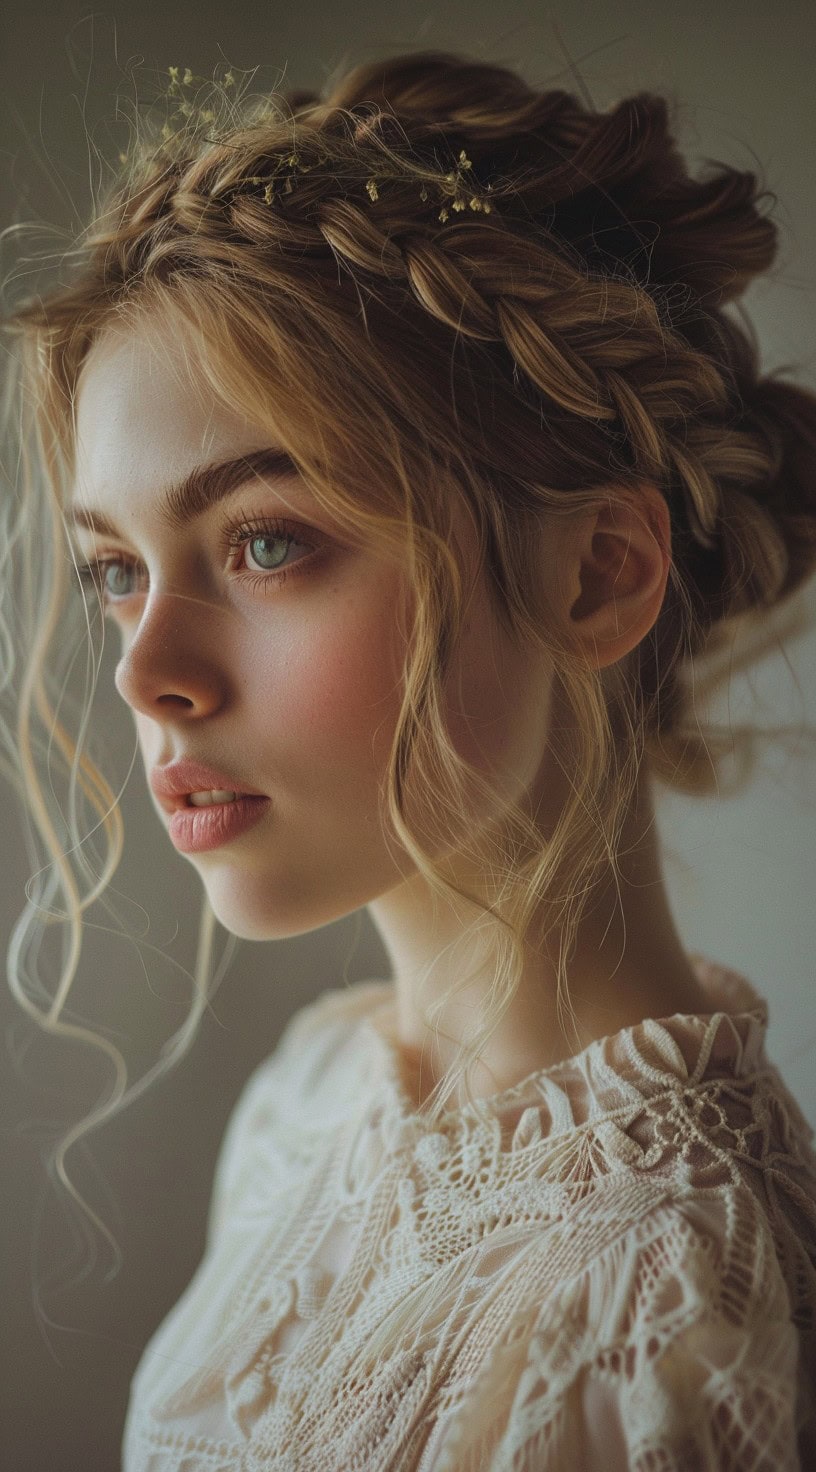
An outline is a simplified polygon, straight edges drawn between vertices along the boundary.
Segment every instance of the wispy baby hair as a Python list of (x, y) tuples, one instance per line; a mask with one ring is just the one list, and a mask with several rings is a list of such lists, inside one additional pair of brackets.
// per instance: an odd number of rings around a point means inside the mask
[[(721, 790), (726, 757), (751, 753), (759, 732), (702, 726), (694, 700), (726, 678), (737, 630), (754, 634), (753, 658), (781, 636), (770, 616), (812, 577), (816, 555), (816, 395), (759, 369), (756, 337), (725, 310), (774, 262), (779, 242), (754, 174), (722, 164), (693, 179), (673, 139), (666, 99), (645, 91), (600, 111), (563, 89), (538, 90), (506, 67), (430, 50), (354, 66), (319, 92), (289, 90), (258, 97), (230, 70), (211, 84), (174, 65), (159, 103), (141, 118), (88, 222), (61, 263), (63, 279), (22, 298), (5, 317), (10, 383), (8, 499), (4, 545), (5, 768), (46, 850), (9, 949), (9, 981), (20, 1003), (45, 1030), (100, 1046), (117, 1069), (110, 1100), (58, 1144), (54, 1168), (78, 1202), (63, 1165), (66, 1148), (128, 1100), (123, 1055), (107, 1040), (62, 1018), (79, 962), (85, 910), (103, 896), (122, 854), (122, 822), (113, 788), (89, 750), (82, 711), (70, 730), (59, 709), (64, 670), (96, 616), (77, 596), (62, 511), (74, 464), (76, 389), (88, 351), (107, 327), (176, 321), (198, 336), (212, 394), (274, 436), (333, 515), (363, 542), (403, 559), (414, 597), (401, 709), (383, 789), (390, 827), (439, 896), (476, 898), (448, 882), (434, 858), (474, 782), (492, 807), (497, 795), (453, 748), (442, 718), (445, 679), (462, 625), (467, 591), (450, 532), (454, 506), (467, 512), (498, 619), (513, 637), (533, 640), (552, 664), (579, 737), (563, 758), (571, 795), (548, 843), (518, 806), (485, 872), (479, 924), (493, 926), (498, 963), (489, 1008), (425, 1107), (441, 1112), (470, 1071), (517, 988), (531, 916), (546, 902), (558, 948), (559, 1002), (568, 1009), (567, 965), (578, 926), (600, 876), (617, 857), (621, 826), (642, 769), (674, 790), (704, 796)], [(656, 624), (627, 657), (599, 671), (571, 637), (540, 578), (538, 550), (550, 526), (613, 501), (638, 504), (645, 482), (656, 484), (670, 509), (673, 563)], [(192, 1011), (155, 1073), (183, 1058), (215, 983), (211, 974), (212, 913), (204, 903)], [(69, 936), (55, 987), (36, 974), (41, 929), (58, 922)], [(432, 792), (439, 831), (421, 838), (410, 825), (407, 791)], [(86, 799), (109, 847), (100, 867), (89, 861), (80, 798)], [(67, 813), (55, 809), (52, 757), (65, 763), (71, 795)]]

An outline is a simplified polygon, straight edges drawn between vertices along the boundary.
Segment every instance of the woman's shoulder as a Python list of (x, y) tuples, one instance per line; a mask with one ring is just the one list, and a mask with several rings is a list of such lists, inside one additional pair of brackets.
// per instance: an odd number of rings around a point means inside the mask
[(365, 980), (340, 988), (329, 988), (296, 1010), (287, 1021), (272, 1051), (263, 1058), (249, 1075), (235, 1104), (228, 1128), (233, 1134), (242, 1131), (256, 1117), (267, 1114), (273, 1099), (282, 1097), (287, 1113), (291, 1107), (304, 1106), (328, 1084), (332, 1063), (338, 1061), (343, 1045), (355, 1033), (360, 1021), (388, 989), (389, 983)]

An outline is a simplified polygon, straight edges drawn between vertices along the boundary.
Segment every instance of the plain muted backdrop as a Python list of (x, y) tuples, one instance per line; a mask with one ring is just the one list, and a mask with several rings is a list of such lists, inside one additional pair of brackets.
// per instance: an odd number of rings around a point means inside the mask
[[(52, 227), (55, 250), (86, 217), (98, 171), (95, 153), (127, 138), (116, 115), (149, 89), (150, 81), (173, 63), (207, 76), (224, 64), (259, 69), (254, 86), (319, 86), (339, 67), (405, 50), (450, 49), (513, 66), (532, 84), (580, 91), (573, 64), (598, 109), (637, 89), (665, 90), (684, 104), (677, 136), (694, 169), (711, 158), (756, 171), (779, 198), (771, 213), (783, 232), (777, 267), (743, 299), (763, 345), (763, 370), (789, 365), (795, 379), (814, 388), (814, 190), (816, 11), (810, 4), (635, 0), (537, 5), (521, 0), (402, 4), (397, 12), (371, 2), (213, 5), (205, 0), (119, 1), (94, 11), (70, 1), (6, 0), (3, 24), (0, 159), (4, 227), (28, 219)], [(86, 1115), (106, 1094), (112, 1080), (100, 1054), (42, 1036), (3, 986), (2, 1009), (4, 1264), (0, 1458), (9, 1472), (111, 1472), (117, 1468), (130, 1378), (148, 1337), (180, 1295), (200, 1261), (215, 1158), (228, 1116), (249, 1073), (272, 1050), (287, 1018), (329, 986), (389, 974), (383, 950), (364, 910), (313, 934), (272, 945), (241, 942), (192, 1050), (181, 1066), (67, 1158), (69, 1174), (118, 1239), (124, 1264), (110, 1283), (108, 1246), (94, 1233), (95, 1263), (71, 1292), (57, 1292), (90, 1255), (60, 1186), (45, 1179), (43, 1144)], [(658, 820), (667, 849), (665, 876), (685, 945), (744, 971), (770, 1003), (769, 1052), (810, 1121), (816, 1125), (816, 762), (804, 741), (800, 749), (771, 752), (747, 794), (704, 802), (659, 795)], [(162, 1042), (180, 1026), (188, 1005), (200, 891), (195, 871), (159, 830), (138, 756), (123, 797), (126, 849), (111, 894), (138, 945), (100, 927), (87, 942), (68, 1017), (111, 1037), (125, 1051), (135, 1080), (157, 1060)], [(809, 634), (768, 658), (709, 712), (716, 719), (796, 726), (816, 719), (816, 638)], [(4, 856), (0, 909), (4, 954), (29, 875), (21, 821), (8, 790), (0, 791)], [(130, 715), (113, 688), (113, 644), (110, 640), (94, 710), (112, 755), (108, 776), (124, 783), (136, 749)], [(13, 234), (0, 237), (1, 277), (27, 269)], [(216, 955), (227, 937), (217, 928)]]

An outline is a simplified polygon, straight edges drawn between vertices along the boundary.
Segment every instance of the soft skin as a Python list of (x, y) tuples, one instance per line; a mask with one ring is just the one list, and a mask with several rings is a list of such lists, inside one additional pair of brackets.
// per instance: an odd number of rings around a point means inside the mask
[[(263, 821), (219, 850), (185, 856), (198, 870), (221, 925), (244, 939), (275, 940), (311, 931), (366, 906), (387, 950), (395, 979), (394, 1002), (379, 1022), (399, 1048), (409, 1088), (419, 1104), (446, 1067), (491, 980), (492, 960), (464, 936), (470, 905), (444, 906), (384, 826), (379, 790), (400, 705), (399, 685), (410, 600), (404, 569), (370, 550), (349, 545), (300, 479), (276, 483), (255, 479), (171, 538), (157, 515), (164, 487), (196, 465), (268, 446), (265, 430), (237, 417), (202, 390), (196, 343), (154, 321), (140, 330), (109, 330), (94, 343), (79, 379), (75, 503), (100, 508), (123, 533), (115, 540), (78, 529), (75, 540), (83, 557), (138, 559), (145, 572), (109, 616), (122, 640), (115, 687), (132, 710), (146, 771), (187, 754), (210, 763), (271, 798)], [(662, 876), (650, 794), (643, 780), (621, 844), (621, 884), (611, 881), (583, 918), (568, 973), (581, 1046), (642, 1019), (706, 1009), (695, 974), (675, 928)], [(510, 795), (523, 796), (545, 839), (567, 794), (566, 781), (549, 748), (548, 731), (568, 721), (541, 653), (512, 644), (498, 625), (482, 575), (471, 579), (469, 607), (446, 692), (446, 716), (453, 745)], [(655, 487), (643, 487), (643, 515), (616, 504), (547, 534), (540, 565), (596, 665), (620, 660), (650, 631), (662, 604), (671, 557), (668, 509)], [(488, 1095), (576, 1052), (576, 1035), (564, 1036), (557, 1014), (553, 940), (548, 950), (529, 945), (521, 986), (472, 1078), (476, 1095)], [(311, 565), (277, 586), (247, 544), (238, 554), (219, 551), (218, 526), (237, 508), (251, 518), (291, 517), (321, 534), (322, 549)], [(460, 976), (465, 965), (477, 967), (474, 979), (443, 1011), (439, 1044), (420, 1019), (419, 982), (426, 1000)], [(444, 858), (448, 875), (478, 889), (479, 871), (458, 861), (454, 831)], [(474, 799), (461, 830), (479, 833), (496, 817)], [(455, 521), (457, 544), (469, 569), (473, 530), (463, 515)], [(287, 567), (315, 554), (296, 541), (285, 558)], [(422, 800), (414, 793), (410, 816), (422, 826)], [(154, 799), (163, 827), (169, 817)]]

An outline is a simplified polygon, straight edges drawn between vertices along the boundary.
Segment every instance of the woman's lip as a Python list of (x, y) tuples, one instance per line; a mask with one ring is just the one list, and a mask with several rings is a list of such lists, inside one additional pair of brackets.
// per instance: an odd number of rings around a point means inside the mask
[(158, 766), (153, 768), (149, 777), (149, 783), (154, 794), (166, 811), (172, 813), (188, 806), (189, 793), (219, 790), (235, 792), (241, 796), (263, 796), (267, 795), (252, 789), (240, 790), (234, 776), (189, 756), (175, 760), (164, 767)]
[(267, 796), (243, 795), (230, 802), (221, 802), (200, 807), (188, 805), (178, 808), (172, 815), (168, 828), (169, 835), (175, 847), (182, 853), (211, 851), (229, 842), (256, 824), (263, 816), (270, 800)]

